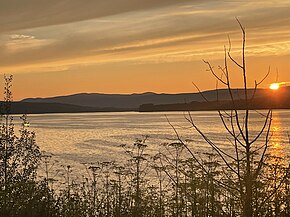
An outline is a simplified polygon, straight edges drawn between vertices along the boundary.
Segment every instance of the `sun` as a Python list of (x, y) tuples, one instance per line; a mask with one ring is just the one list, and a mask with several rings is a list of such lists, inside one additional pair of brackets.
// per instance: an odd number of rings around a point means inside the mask
[(269, 88), (273, 90), (278, 90), (280, 87), (279, 83), (273, 83), (271, 84), (270, 84)]

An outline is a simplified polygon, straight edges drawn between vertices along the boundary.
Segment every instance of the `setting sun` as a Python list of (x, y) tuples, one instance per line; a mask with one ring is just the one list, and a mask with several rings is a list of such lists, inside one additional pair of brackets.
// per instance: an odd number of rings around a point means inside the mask
[(274, 83), (270, 84), (269, 88), (273, 90), (275, 90), (279, 89), (280, 86), (279, 83)]

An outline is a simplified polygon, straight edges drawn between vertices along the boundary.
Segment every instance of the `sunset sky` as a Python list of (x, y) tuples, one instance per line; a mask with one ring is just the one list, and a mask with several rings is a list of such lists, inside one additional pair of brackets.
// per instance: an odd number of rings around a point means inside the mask
[[(261, 79), (270, 65), (272, 73), (264, 83), (263, 87), (269, 86), (269, 83), (276, 82), (276, 71), (278, 71), (278, 82), (290, 82), (290, 0), (255, 1), (245, 0), (234, 1), (224, 0), (91, 0), (0, 0), (0, 74), (9, 73), (14, 75), (13, 88), (15, 100), (30, 97), (41, 97), (72, 94), (82, 92), (111, 93), (122, 93), (163, 92), (168, 93), (195, 92), (192, 82), (196, 83), (203, 90), (215, 88), (215, 82), (202, 60), (207, 60), (216, 66), (223, 63), (223, 47), (228, 44), (228, 34), (231, 38), (234, 56), (239, 55), (241, 46), (241, 33), (235, 18), (237, 16), (246, 28), (247, 34), (247, 68), (250, 82)], [(234, 86), (240, 86), (240, 73), (237, 69), (232, 67), (232, 81)]]

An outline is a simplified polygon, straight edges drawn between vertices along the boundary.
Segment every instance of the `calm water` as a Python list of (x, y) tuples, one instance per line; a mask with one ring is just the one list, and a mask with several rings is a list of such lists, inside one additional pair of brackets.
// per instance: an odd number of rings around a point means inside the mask
[[(36, 132), (37, 140), (41, 150), (53, 154), (55, 159), (66, 165), (70, 164), (79, 168), (80, 163), (87, 163), (99, 161), (118, 160), (124, 159), (124, 150), (118, 146), (124, 144), (133, 144), (136, 138), (142, 138), (145, 134), (150, 136), (147, 141), (148, 151), (152, 153), (157, 152), (162, 143), (170, 142), (176, 138), (173, 130), (168, 123), (165, 114), (177, 130), (182, 139), (190, 141), (190, 145), (193, 149), (200, 150), (205, 150), (209, 147), (191, 127), (190, 129), (190, 124), (186, 121), (182, 112), (148, 113), (126, 112), (120, 113), (93, 113), (71, 114), (51, 114), (29, 115), (30, 124), (30, 129)], [(206, 132), (209, 137), (226, 150), (229, 146), (228, 137), (216, 112), (192, 112), (192, 118), (202, 131)], [(279, 110), (273, 112), (272, 132), (273, 132), (271, 144), (273, 145), (273, 149), (279, 154), (290, 153), (290, 149), (287, 135), (290, 131), (290, 110)], [(258, 127), (262, 125), (263, 120), (260, 115), (256, 114), (251, 116), (251, 131), (254, 133), (258, 132)], [(19, 123), (19, 118), (15, 117), (16, 126)]]

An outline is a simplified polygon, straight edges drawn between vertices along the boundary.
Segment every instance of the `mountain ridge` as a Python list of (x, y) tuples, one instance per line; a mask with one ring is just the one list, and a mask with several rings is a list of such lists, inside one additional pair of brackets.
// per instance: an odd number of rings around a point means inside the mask
[[(203, 102), (205, 96), (209, 101), (222, 100), (229, 100), (230, 96), (227, 89), (220, 89), (216, 90), (209, 90), (201, 92), (189, 93), (179, 93), (175, 94), (167, 93), (159, 93), (147, 92), (143, 93), (123, 94), (116, 94), (94, 93), (78, 93), (69, 95), (41, 98), (27, 98), (20, 101), (23, 102), (27, 102), (58, 103), (98, 108), (104, 108), (108, 107), (113, 108), (120, 108), (122, 109), (127, 108), (134, 109), (138, 108), (141, 104), (163, 104), (184, 103), (193, 102), (191, 101)], [(256, 97), (265, 97), (274, 93), (274, 91), (267, 89), (256, 89)], [(233, 89), (232, 93), (235, 99), (243, 99), (244, 91), (243, 89)], [(278, 92), (285, 92), (290, 93), (290, 87), (284, 87)], [(253, 94), (255, 90), (253, 89), (248, 89), (249, 96)], [(218, 91), (218, 97), (216, 96)]]
[[(152, 92), (125, 94), (86, 93), (78, 93), (69, 95), (40, 98), (41, 97), (24, 99), (20, 101), (12, 103), (12, 113), (64, 113), (87, 112), (103, 112), (126, 111), (175, 111), (202, 110), (233, 109), (230, 102), (231, 98), (228, 89), (219, 89), (217, 90), (207, 90), (200, 93), (199, 92), (191, 93), (179, 93), (175, 94), (169, 93), (156, 93)], [(255, 94), (253, 109), (259, 109), (271, 107), (276, 109), (283, 108), (290, 108), (290, 86), (282, 87), (278, 90), (262, 89), (248, 89), (249, 99), (255, 91)], [(244, 95), (244, 89), (232, 89), (232, 94), (234, 98), (239, 104), (239, 109), (244, 109), (243, 105)], [(204, 98), (208, 99), (207, 103)]]

